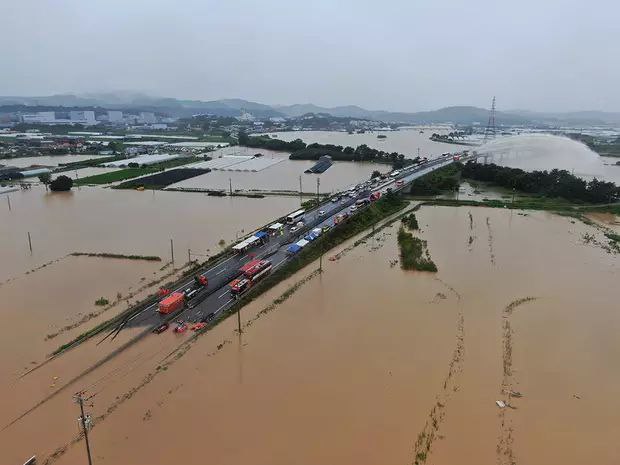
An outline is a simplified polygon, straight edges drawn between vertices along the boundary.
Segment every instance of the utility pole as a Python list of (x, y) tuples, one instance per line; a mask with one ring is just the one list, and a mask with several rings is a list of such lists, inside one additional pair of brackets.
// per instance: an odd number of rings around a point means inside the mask
[(173, 244), (173, 240), (171, 237), (170, 241), (171, 255), (171, 259), (173, 267), (174, 269), (174, 251)]
[(8, 210), (11, 211), (11, 208), (10, 197), (7, 193), (7, 200), (8, 206)]
[(188, 247), (188, 264), (192, 263), (191, 262), (191, 251)]
[(302, 177), (300, 174), (299, 179), (299, 188), (300, 202), (300, 206), (302, 202)]
[(238, 328), (238, 333), (240, 334), (242, 333), (241, 324), (240, 314), (241, 308), (239, 308), (237, 312)]
[(29, 245), (30, 252), (32, 255), (32, 248), (31, 237), (30, 232), (27, 232), (28, 241)]
[(229, 193), (231, 197), (233, 195), (232, 186), (232, 181), (230, 177), (229, 180)]
[(81, 429), (84, 434), (85, 441), (88, 459), (88, 464), (92, 465), (92, 461), (89, 440), (88, 435), (88, 431), (91, 426), (91, 418), (89, 414), (85, 414), (84, 409), (84, 403), (83, 392), (79, 392), (74, 395), (75, 402), (79, 404), (81, 416), (78, 419)]
[(320, 179), (321, 178), (317, 177), (317, 206), (319, 205), (320, 201)]

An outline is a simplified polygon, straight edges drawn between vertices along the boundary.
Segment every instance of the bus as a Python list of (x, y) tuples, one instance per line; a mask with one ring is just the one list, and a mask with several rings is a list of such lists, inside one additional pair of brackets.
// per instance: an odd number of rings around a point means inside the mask
[(287, 216), (286, 219), (287, 224), (293, 224), (297, 222), (302, 219), (303, 215), (305, 214), (305, 210), (301, 209), (301, 210), (296, 211)]

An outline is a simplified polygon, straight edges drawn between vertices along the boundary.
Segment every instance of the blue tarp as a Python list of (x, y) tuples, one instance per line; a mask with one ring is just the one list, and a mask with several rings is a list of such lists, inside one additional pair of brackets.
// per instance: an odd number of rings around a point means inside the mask
[(303, 248), (296, 244), (292, 244), (287, 248), (287, 252), (294, 254), (298, 253), (298, 252)]
[(254, 236), (260, 239), (263, 238), (267, 237), (269, 235), (266, 232), (260, 231), (256, 233), (255, 232)]

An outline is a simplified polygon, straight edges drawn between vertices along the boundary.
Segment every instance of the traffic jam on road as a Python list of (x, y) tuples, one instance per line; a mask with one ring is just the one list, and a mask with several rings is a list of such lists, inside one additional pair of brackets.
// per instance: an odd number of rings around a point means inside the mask
[[(326, 202), (308, 210), (300, 209), (265, 228), (250, 235), (232, 247), (233, 256), (215, 265), (175, 291), (160, 289), (160, 299), (156, 312), (160, 317), (152, 332), (159, 334), (164, 332), (173, 324), (175, 333), (201, 329), (275, 269), (294, 256), (330, 229), (337, 226), (364, 207), (378, 200), (387, 193), (396, 192), (417, 178), (460, 159), (461, 155), (444, 154), (441, 158), (430, 160), (424, 159), (418, 163), (366, 181), (334, 195)], [(207, 278), (210, 273), (213, 279)]]

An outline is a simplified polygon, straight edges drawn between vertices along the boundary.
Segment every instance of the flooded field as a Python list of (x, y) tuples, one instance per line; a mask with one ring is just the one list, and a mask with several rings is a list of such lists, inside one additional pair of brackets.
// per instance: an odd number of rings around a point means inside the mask
[[(346, 132), (324, 131), (295, 131), (274, 133), (278, 139), (289, 141), (299, 138), (308, 144), (315, 143), (330, 144), (355, 147), (363, 144), (379, 150), (402, 153), (408, 158), (416, 158), (419, 148), (420, 156), (434, 158), (445, 152), (454, 152), (469, 148), (466, 146), (434, 142), (429, 139), (432, 133), (444, 134), (450, 132), (444, 128), (432, 127), (428, 128), (405, 129), (394, 131), (382, 131), (368, 132), (361, 134), (350, 134)], [(385, 139), (376, 138), (378, 134), (387, 135)]]
[(620, 184), (620, 167), (614, 165), (615, 159), (608, 157), (601, 157), (596, 153), (589, 149), (586, 145), (568, 138), (544, 134), (526, 134), (499, 138), (476, 149), (481, 154), (493, 154), (491, 161), (498, 164), (526, 170), (550, 170), (556, 168), (570, 171), (575, 175), (589, 180), (595, 177), (608, 181)]
[(253, 172), (222, 171), (218, 170), (171, 185), (171, 188), (229, 189), (231, 182), (233, 189), (273, 191), (288, 191), (299, 192), (299, 177), (302, 176), (302, 191), (308, 193), (316, 193), (316, 179), (320, 177), (320, 192), (333, 192), (369, 178), (374, 170), (385, 172), (391, 171), (391, 166), (386, 164), (364, 163), (336, 162), (325, 172), (319, 175), (313, 174), (305, 174), (304, 171), (315, 165), (315, 161), (289, 160), (288, 153), (241, 147), (231, 147), (214, 152), (210, 155), (215, 158), (220, 155), (238, 155), (245, 156), (260, 153), (266, 158), (271, 158), (284, 160), (261, 171)]
[[(180, 263), (186, 262), (188, 248), (199, 258), (205, 259), (221, 250), (218, 244), (222, 239), (228, 244), (239, 236), (295, 209), (299, 204), (299, 199), (294, 197), (271, 197), (266, 199), (230, 198), (215, 198), (200, 194), (173, 192), (143, 192), (86, 187), (66, 193), (47, 193), (41, 185), (30, 190), (9, 193), (12, 207), (11, 212), (4, 203), (0, 209), (0, 282), (13, 277), (72, 252), (105, 252), (160, 256), (165, 261), (170, 259), (170, 239), (174, 240), (176, 259)], [(31, 234), (33, 253), (29, 251), (27, 232)]]
[(79, 155), (74, 155), (44, 156), (32, 157), (28, 157), (4, 159), (0, 159), (0, 165), (14, 166), (16, 167), (23, 168), (35, 165), (49, 166), (52, 167), (59, 166), (60, 163), (68, 163), (88, 160), (99, 157), (106, 158), (102, 156), (91, 154)]
[[(244, 334), (236, 336), (234, 317), (198, 339), (182, 357), (166, 355), (184, 338), (170, 333), (148, 337), (0, 433), (0, 445), (10, 462), (35, 452), (44, 457), (57, 450), (57, 464), (72, 464), (84, 461), (83, 443), (73, 443), (76, 412), (69, 395), (81, 386), (96, 394), (91, 409), (95, 422), (91, 440), (96, 463), (165, 465), (183, 459), (184, 463), (253, 464), (328, 463), (377, 464), (435, 463), (616, 464), (620, 458), (616, 445), (620, 427), (611, 413), (620, 409), (617, 395), (620, 374), (611, 368), (620, 355), (618, 302), (618, 257), (600, 246), (601, 232), (572, 219), (544, 213), (475, 208), (424, 207), (416, 214), (431, 255), (440, 270), (437, 274), (404, 272), (392, 261), (398, 258), (395, 225), (379, 232), (375, 237), (347, 251), (336, 261), (324, 260), (324, 274), (314, 275), (289, 298), (271, 306), (274, 299), (315, 268), (314, 264), (243, 309)], [(20, 391), (6, 410), (5, 422), (40, 398), (41, 384), (59, 373), (62, 381), (112, 349), (88, 344), (13, 386)], [(41, 443), (25, 439), (44, 429), (48, 431)], [(154, 446), (153, 437), (165, 438), (165, 446)], [(596, 241), (584, 241), (586, 232)], [(509, 404), (499, 409), (496, 400)]]

